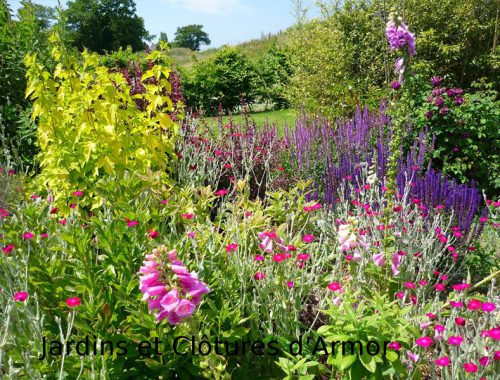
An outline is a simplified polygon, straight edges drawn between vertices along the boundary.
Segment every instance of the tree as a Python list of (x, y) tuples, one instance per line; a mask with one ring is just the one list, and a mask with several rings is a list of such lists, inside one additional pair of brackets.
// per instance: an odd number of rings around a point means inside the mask
[(202, 30), (203, 26), (201, 25), (194, 24), (185, 26), (181, 27), (178, 27), (175, 34), (174, 43), (176, 46), (181, 47), (188, 48), (195, 51), (200, 51), (200, 44), (210, 45), (211, 42), (207, 33)]
[(125, 48), (130, 45), (134, 51), (142, 50), (146, 47), (144, 41), (150, 41), (152, 37), (145, 28), (143, 19), (136, 14), (136, 5), (134, 0), (76, 0), (68, 2), (68, 8), (65, 12), (67, 17), (68, 27), (70, 31), (74, 46), (81, 50), (85, 48), (101, 54), (107, 51), (117, 51), (120, 47)]
[(245, 55), (236, 49), (226, 47), (219, 51), (213, 56), (207, 60), (197, 63), (189, 74), (183, 77), (182, 82), (187, 105), (195, 109), (201, 109), (205, 114), (212, 115), (217, 114), (219, 105), (227, 112), (233, 112), (242, 100), (247, 103), (251, 103), (254, 98), (255, 77), (256, 77), (254, 69)]
[(166, 43), (168, 43), (168, 37), (166, 33), (162, 32), (160, 33), (159, 42), (162, 41)]

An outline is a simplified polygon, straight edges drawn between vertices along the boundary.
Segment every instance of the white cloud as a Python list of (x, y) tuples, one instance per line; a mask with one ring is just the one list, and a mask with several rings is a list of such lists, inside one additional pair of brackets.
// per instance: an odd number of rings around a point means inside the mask
[(229, 13), (235, 11), (245, 12), (246, 13), (251, 11), (251, 8), (249, 6), (242, 4), (242, 0), (165, 0), (167, 2), (180, 7), (197, 12), (204, 13), (218, 14)]

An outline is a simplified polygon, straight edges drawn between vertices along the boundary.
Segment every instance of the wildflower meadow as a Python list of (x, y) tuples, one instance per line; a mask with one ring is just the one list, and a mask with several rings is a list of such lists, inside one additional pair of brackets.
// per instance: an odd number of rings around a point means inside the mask
[[(421, 8), (417, 1), (319, 1), (320, 17), (302, 17), (301, 0), (282, 5), (284, 12), (295, 6), (297, 23), (281, 35), (245, 45), (197, 52), (199, 45), (211, 43), (196, 24), (198, 39), (183, 40), (180, 27), (173, 42), (164, 37), (152, 45), (133, 1), (73, 1), (55, 9), (23, 0), (16, 16), (6, 0), (0, 4), (0, 379), (498, 379), (500, 375), (500, 190), (500, 106), (498, 98), (498, 1), (421, 1), (437, 9)], [(257, 107), (294, 109), (294, 122), (252, 120)], [(458, 32), (466, 50), (441, 37), (441, 27), (450, 36)], [(195, 61), (183, 66), (178, 56), (187, 48)], [(358, 45), (370, 49), (371, 59), (358, 51)], [(108, 35), (97, 32), (109, 21)], [(264, 51), (250, 49), (267, 43)]]

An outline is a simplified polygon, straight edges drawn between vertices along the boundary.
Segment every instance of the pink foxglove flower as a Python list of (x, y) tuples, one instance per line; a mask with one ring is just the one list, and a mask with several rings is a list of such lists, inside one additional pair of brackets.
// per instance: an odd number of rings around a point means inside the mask
[(271, 231), (265, 231), (258, 234), (259, 239), (261, 239), (261, 242), (258, 247), (268, 253), (272, 253), (273, 251), (273, 245), (274, 243), (278, 244), (282, 244), (283, 242), (277, 235), (275, 231)]
[(168, 251), (165, 246), (161, 246), (153, 250), (152, 254), (146, 255), (145, 260), (139, 271), (140, 279), (140, 283), (139, 288), (143, 294), (143, 300), (148, 302), (150, 312), (155, 312), (156, 320), (159, 322), (165, 319), (171, 324), (177, 324), (194, 313), (202, 299), (202, 295), (209, 293), (209, 289), (206, 284), (199, 280), (195, 272), (189, 272), (182, 262), (177, 259), (177, 252), (174, 250)]
[(392, 264), (391, 268), (394, 276), (397, 276), (399, 273), (399, 268), (401, 261), (401, 257), (399, 254), (395, 253), (394, 252), (392, 259)]
[(375, 264), (376, 265), (380, 267), (384, 265), (385, 261), (384, 256), (383, 254), (374, 254), (373, 256), (373, 260)]
[(410, 351), (407, 351), (407, 356), (415, 363), (417, 363), (419, 359), (420, 356), (419, 355), (414, 353)]

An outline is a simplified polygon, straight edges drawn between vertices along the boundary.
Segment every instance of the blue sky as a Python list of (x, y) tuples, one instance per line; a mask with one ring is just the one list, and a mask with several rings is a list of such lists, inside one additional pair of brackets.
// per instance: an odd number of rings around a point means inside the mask
[[(146, 27), (149, 32), (159, 37), (160, 32), (166, 32), (170, 41), (173, 39), (177, 27), (192, 24), (202, 24), (212, 42), (211, 47), (218, 47), (224, 44), (233, 44), (260, 37), (262, 33), (277, 32), (290, 26), (295, 22), (292, 1), (288, 0), (136, 0), (137, 13), (144, 18)], [(36, 0), (32, 2), (49, 6), (57, 6), (57, 0)], [(314, 16), (317, 12), (313, 6), (314, 0), (303, 0), (303, 4), (311, 8), (310, 15)], [(7, 0), (13, 10), (17, 10), (20, 0)], [(63, 5), (67, 2), (60, 0)]]

